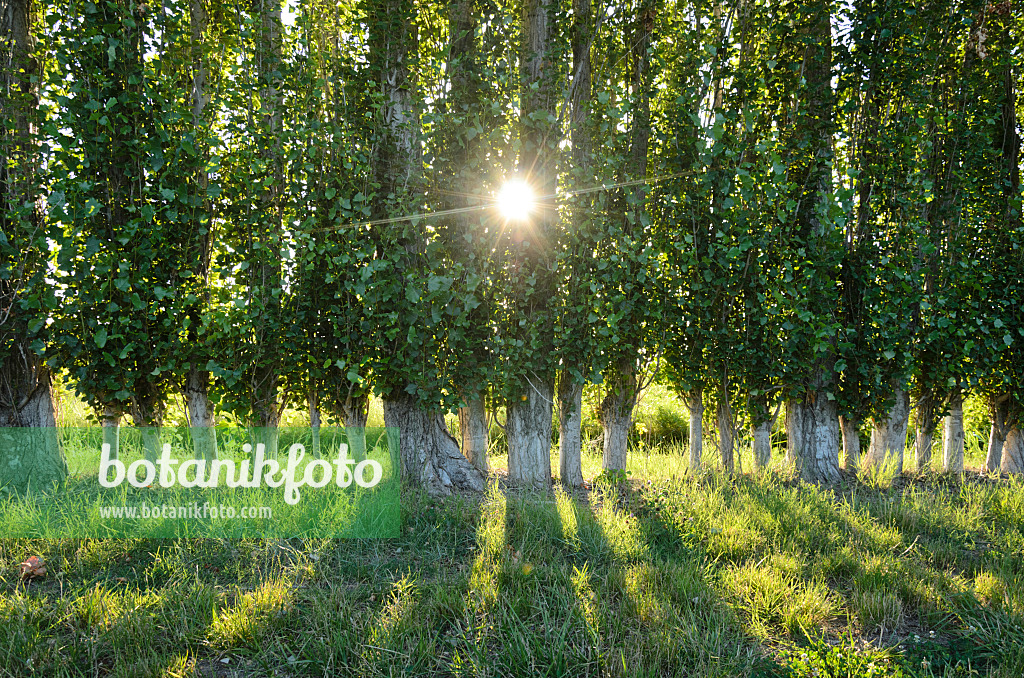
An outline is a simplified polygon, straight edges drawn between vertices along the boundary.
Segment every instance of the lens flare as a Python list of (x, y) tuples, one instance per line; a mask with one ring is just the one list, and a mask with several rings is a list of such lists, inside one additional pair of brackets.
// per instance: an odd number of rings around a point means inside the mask
[(502, 187), (496, 197), (496, 203), (499, 210), (508, 221), (521, 221), (526, 220), (534, 209), (535, 197), (532, 189), (526, 182), (520, 179), (510, 179)]

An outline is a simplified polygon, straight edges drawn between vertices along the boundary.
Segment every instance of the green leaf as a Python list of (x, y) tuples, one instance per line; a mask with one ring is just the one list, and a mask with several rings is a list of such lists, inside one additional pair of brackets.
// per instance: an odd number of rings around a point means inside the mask
[(108, 336), (107, 330), (101, 327), (94, 337), (95, 342), (98, 348), (102, 348), (106, 345)]

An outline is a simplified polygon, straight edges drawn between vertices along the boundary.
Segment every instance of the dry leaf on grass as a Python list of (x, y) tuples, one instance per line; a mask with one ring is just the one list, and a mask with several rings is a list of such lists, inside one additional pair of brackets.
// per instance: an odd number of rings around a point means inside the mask
[(38, 556), (32, 556), (20, 564), (20, 572), (23, 579), (40, 578), (46, 576), (47, 569), (43, 560)]

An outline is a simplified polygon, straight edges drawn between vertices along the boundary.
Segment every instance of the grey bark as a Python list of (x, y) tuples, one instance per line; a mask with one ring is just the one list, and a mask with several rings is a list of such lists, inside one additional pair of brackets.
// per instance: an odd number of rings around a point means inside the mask
[(991, 426), (986, 458), (983, 472), (996, 472), (1000, 469), (1005, 441), (1009, 431), (1008, 419), (1010, 412), (1010, 398), (1006, 395), (989, 399), (989, 411), (992, 422)]
[(0, 428), (8, 427), (24, 429), (6, 432), (0, 446), (0, 488), (17, 491), (47, 486), (66, 478), (67, 466), (56, 433), (56, 415), (50, 374), (43, 361), (31, 347), (33, 338), (28, 330), (32, 318), (23, 316), (17, 302), (24, 281), (44, 262), (44, 256), (33, 244), (42, 225), (38, 185), (39, 155), (35, 137), (40, 87), (29, 78), (43, 75), (40, 61), (35, 56), (36, 39), (32, 32), (37, 9), (33, 0), (9, 0), (0, 6), (0, 113), (5, 120), (0, 130), (0, 229), (5, 249), (10, 247), (15, 257), (0, 262), (0, 405)]
[(600, 420), (603, 432), (603, 459), (602, 466), (604, 470), (626, 470), (629, 432), (631, 427), (633, 410), (637, 399), (637, 380), (631, 361), (624, 361), (618, 367), (608, 371), (606, 375), (607, 392), (601, 403), (600, 410)]
[(252, 412), (250, 423), (255, 429), (256, 443), (264, 443), (267, 458), (278, 458), (278, 427), (281, 414), (280, 377), (280, 359), (276, 339), (281, 320), (281, 297), (282, 277), (281, 260), (277, 253), (280, 245), (283, 220), (282, 209), (282, 194), (284, 183), (284, 164), (281, 132), (282, 128), (283, 103), (281, 91), (282, 36), (281, 5), (280, 0), (258, 0), (261, 22), (258, 46), (257, 61), (260, 84), (260, 131), (264, 138), (261, 153), (275, 180), (271, 186), (259, 189), (259, 205), (262, 215), (255, 239), (261, 246), (256, 256), (259, 264), (249, 267), (252, 272), (251, 285), (261, 299), (255, 342), (256, 354), (250, 367), (250, 391), (252, 399)]
[(751, 426), (751, 432), (753, 440), (753, 452), (754, 466), (756, 470), (762, 470), (769, 466), (771, 459), (771, 421), (765, 421)]
[(109, 455), (110, 459), (117, 459), (119, 455), (119, 431), (122, 414), (120, 410), (114, 406), (108, 404), (101, 415), (101, 425), (103, 429), (102, 443), (110, 445), (110, 451)]
[(442, 413), (438, 411), (429, 412), (422, 408), (414, 397), (402, 392), (383, 400), (384, 418), (392, 451), (398, 449), (403, 478), (408, 482), (426, 489), (431, 495), (440, 496), (466, 491), (481, 492), (485, 485), (484, 476), (462, 455), (457, 442), (448, 431)]
[[(209, 399), (210, 373), (194, 364), (202, 360), (195, 354), (192, 358), (193, 365), (186, 375), (184, 389), (195, 458), (211, 462), (218, 458), (217, 439), (213, 408)], [(192, 103), (193, 123), (198, 139), (205, 129), (204, 113), (209, 97), (206, 91), (207, 67), (204, 50), (204, 38), (208, 23), (208, 16), (204, 6), (204, 0), (190, 0), (190, 24), (192, 43)], [(209, 203), (207, 198), (208, 176), (205, 167), (197, 171), (197, 188), (206, 220), (198, 230), (203, 231), (197, 238), (198, 258), (197, 277), (202, 281), (203, 291), (202, 300), (190, 311), (194, 314), (190, 326), (190, 344), (202, 340), (196, 329), (201, 326), (199, 303), (208, 306), (210, 302), (209, 277), (213, 242)]]
[(192, 369), (186, 375), (185, 391), (189, 422), (195, 458), (210, 461), (218, 458), (217, 438), (214, 417), (208, 394), (209, 373), (204, 371)]
[(769, 466), (771, 459), (771, 432), (774, 421), (769, 409), (768, 399), (766, 395), (750, 396), (751, 426), (751, 433), (753, 441), (753, 461), (755, 470), (762, 470)]
[(700, 471), (701, 463), (703, 440), (703, 414), (704, 410), (703, 399), (703, 390), (699, 387), (694, 387), (687, 393), (685, 398), (689, 414), (689, 467), (691, 471)]
[(582, 470), (582, 436), (581, 432), (582, 418), (582, 402), (583, 384), (575, 382), (567, 372), (562, 372), (559, 379), (558, 392), (559, 416), (559, 461), (561, 482), (565, 485), (573, 487), (583, 486), (584, 481)]
[(463, 394), (467, 405), (459, 408), (459, 420), (462, 439), (462, 453), (471, 463), (483, 473), (488, 472), (489, 425), (484, 394), (480, 392), (467, 393)]
[(349, 394), (344, 400), (338, 404), (339, 414), (346, 430), (346, 436), (350, 457), (358, 461), (364, 460), (366, 452), (366, 428), (368, 417), (369, 399), (367, 395), (356, 396)]
[(538, 379), (533, 379), (527, 386), (527, 390), (522, 397), (508, 403), (506, 429), (509, 451), (509, 479), (514, 483), (537, 490), (549, 490), (551, 485), (550, 453), (551, 449), (552, 414), (552, 386)]
[(1003, 454), (1005, 442), (1005, 436), (997, 425), (993, 423), (990, 428), (990, 434), (987, 447), (986, 461), (982, 470), (987, 473), (1000, 470)]
[(897, 387), (895, 391), (895, 403), (885, 418), (874, 421), (870, 445), (868, 451), (863, 460), (865, 468), (893, 464), (896, 473), (902, 473), (910, 411), (910, 403), (909, 394), (905, 389)]
[(804, 398), (787, 400), (786, 411), (787, 436), (790, 454), (802, 479), (818, 484), (836, 483), (839, 479), (838, 451), (841, 437), (838, 416), (835, 402), (826, 398), (823, 392), (809, 392)]
[(1017, 474), (1024, 473), (1024, 432), (1020, 427), (1015, 425), (1007, 433), (1005, 442), (1003, 446), (1000, 468), (1002, 473)]
[(315, 379), (311, 379), (307, 395), (307, 405), (311, 430), (312, 442), (312, 452), (313, 456), (319, 458), (322, 456), (321, 443), (321, 421), (320, 400), (319, 393)]
[(964, 449), (965, 439), (963, 423), (962, 392), (958, 388), (950, 398), (949, 413), (944, 419), (943, 450), (943, 470), (947, 472), (962, 473), (964, 469)]
[(722, 468), (729, 473), (733, 473), (735, 469), (734, 448), (734, 422), (727, 392), (723, 387), (717, 407), (717, 425), (719, 436), (719, 444)]
[(930, 464), (934, 433), (938, 420), (935, 415), (935, 400), (929, 395), (924, 395), (919, 401), (916, 409), (915, 420), (916, 435), (915, 440), (915, 452), (916, 468), (918, 472), (924, 472)]
[(856, 471), (860, 466), (861, 447), (859, 433), (859, 422), (845, 417), (840, 417), (840, 426), (842, 435), (844, 454), (844, 467), (846, 471), (851, 472)]

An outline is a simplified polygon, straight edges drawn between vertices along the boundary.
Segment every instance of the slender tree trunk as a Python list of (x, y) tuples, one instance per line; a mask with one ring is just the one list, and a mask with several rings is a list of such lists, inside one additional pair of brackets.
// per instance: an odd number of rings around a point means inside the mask
[(368, 417), (369, 399), (368, 395), (355, 396), (347, 395), (343, 401), (339, 403), (339, 417), (343, 423), (346, 430), (346, 436), (350, 457), (358, 461), (364, 460), (366, 453), (366, 428)]
[(1019, 426), (1014, 425), (1007, 433), (1005, 442), (1003, 446), (1000, 469), (1002, 473), (1017, 474), (1024, 473), (1024, 432)]
[[(590, 119), (590, 109), (592, 96), (591, 51), (594, 22), (590, 0), (572, 0), (573, 18), (571, 45), (572, 50), (573, 78), (571, 86), (570, 114), (571, 166), (575, 182), (586, 181), (590, 171), (593, 141)], [(559, 445), (560, 482), (569, 487), (581, 487), (584, 483), (582, 468), (582, 397), (584, 384), (576, 381), (568, 369), (563, 369), (558, 377)], [(593, 243), (583, 238), (592, 220), (590, 210), (593, 202), (589, 194), (575, 195), (571, 203), (572, 232), (577, 239), (569, 241), (577, 245), (570, 260), (569, 287), (565, 292), (565, 297), (570, 303), (584, 292), (583, 282), (590, 267), (588, 257)], [(570, 331), (582, 331), (585, 343), (590, 339), (589, 328), (570, 327)], [(569, 315), (570, 320), (562, 322), (571, 325), (573, 316)]]
[(889, 412), (886, 418), (874, 421), (870, 446), (868, 452), (865, 456), (863, 462), (865, 467), (884, 466), (891, 463), (896, 473), (902, 473), (904, 452), (906, 444), (910, 410), (909, 393), (904, 389), (897, 387), (895, 391), (895, 403)]
[(989, 398), (989, 410), (992, 421), (986, 458), (983, 472), (999, 472), (1005, 440), (1009, 432), (1007, 426), (1010, 399), (1007, 395), (1000, 398)]
[(185, 394), (195, 458), (210, 461), (218, 458), (217, 437), (213, 414), (208, 395), (209, 372), (193, 369), (186, 374)]
[(686, 396), (686, 402), (689, 413), (689, 467), (691, 471), (699, 471), (701, 467), (701, 462), (703, 443), (703, 390), (699, 387), (694, 387)]
[(861, 446), (859, 434), (859, 422), (850, 418), (840, 417), (840, 426), (842, 435), (844, 454), (845, 470), (849, 472), (855, 472), (860, 466)]
[[(793, 240), (812, 253), (831, 246), (836, 225), (821, 216), (828, 212), (833, 189), (832, 180), (833, 137), (835, 98), (831, 83), (833, 70), (831, 13), (812, 3), (808, 3), (809, 18), (801, 30), (804, 49), (802, 72), (804, 81), (796, 110), (797, 115), (790, 147), (797, 162), (791, 166), (790, 180), (797, 186)], [(833, 483), (839, 480), (839, 449), (841, 437), (836, 404), (826, 396), (835, 386), (836, 347), (833, 340), (800, 380), (803, 394), (799, 399), (790, 399), (787, 404), (787, 423), (789, 452), (802, 479), (819, 484)], [(802, 274), (807, 283), (799, 304), (814, 317), (823, 317), (832, 312), (836, 303), (834, 289), (839, 270), (831, 268), (827, 259), (821, 264), (812, 261)]]
[(119, 456), (119, 431), (122, 414), (119, 409), (111, 405), (107, 405), (104, 410), (101, 416), (101, 425), (103, 429), (102, 443), (110, 445), (110, 459), (117, 459)]
[(965, 438), (963, 424), (962, 391), (958, 388), (950, 398), (949, 413), (945, 418), (944, 424), (943, 447), (943, 470), (947, 472), (962, 473), (964, 469), (964, 450)]
[(839, 479), (838, 451), (841, 437), (838, 416), (834, 401), (828, 400), (822, 392), (810, 393), (801, 400), (792, 399), (787, 402), (787, 433), (789, 449), (801, 478), (810, 482), (821, 484), (836, 483)]
[(559, 378), (558, 391), (559, 413), (559, 454), (560, 476), (563, 485), (578, 487), (584, 484), (582, 472), (582, 437), (581, 433), (582, 419), (582, 402), (583, 384), (576, 382), (567, 371), (563, 371)]
[(457, 442), (449, 433), (442, 414), (438, 411), (428, 412), (422, 408), (415, 397), (402, 392), (383, 401), (385, 425), (388, 429), (388, 437), (392, 450), (398, 449), (403, 478), (415, 485), (425, 488), (431, 495), (440, 496), (462, 491), (482, 491), (485, 485), (483, 475), (462, 455)]
[(261, 245), (257, 253), (258, 265), (250, 267), (253, 272), (253, 282), (258, 291), (260, 315), (255, 340), (256, 352), (251, 369), (252, 424), (256, 427), (256, 442), (264, 444), (267, 458), (273, 459), (278, 457), (278, 428), (281, 414), (280, 373), (280, 353), (276, 344), (281, 322), (282, 265), (279, 253), (282, 231), (282, 194), (284, 183), (284, 164), (282, 138), (283, 101), (281, 91), (282, 37), (281, 0), (259, 0), (261, 27), (258, 44), (258, 67), (260, 83), (261, 129), (264, 145), (260, 152), (274, 179), (270, 187), (260, 188), (259, 205), (261, 212), (256, 240)]
[(164, 408), (161, 391), (148, 382), (137, 381), (135, 385), (135, 392), (132, 397), (130, 408), (130, 413), (135, 426), (142, 429), (142, 436), (144, 453), (147, 460), (154, 463), (159, 459), (161, 450), (160, 437)]
[(489, 425), (484, 394), (481, 392), (465, 393), (466, 405), (459, 408), (459, 419), (462, 438), (462, 451), (465, 457), (484, 474), (488, 472)]
[(763, 470), (769, 466), (771, 459), (771, 435), (773, 419), (769, 409), (768, 399), (766, 395), (750, 396), (751, 428), (751, 433), (753, 441), (753, 461), (755, 470)]
[(751, 426), (751, 432), (753, 440), (753, 451), (754, 466), (755, 470), (762, 470), (767, 468), (771, 461), (771, 421), (765, 421)]
[(916, 468), (919, 473), (926, 470), (930, 463), (934, 432), (938, 422), (935, 416), (935, 400), (929, 395), (924, 395), (920, 400), (916, 410), (915, 423), (916, 432), (915, 447)]
[(307, 395), (307, 404), (308, 408), (312, 439), (312, 452), (313, 456), (319, 458), (322, 456), (321, 445), (321, 421), (320, 398), (318, 388), (315, 379), (311, 379)]
[(628, 449), (628, 437), (632, 421), (632, 413), (637, 399), (637, 384), (636, 375), (632, 365), (632, 360), (626, 360), (607, 374), (607, 393), (601, 403), (600, 416), (603, 432), (603, 467), (605, 471), (626, 469)]
[(987, 473), (998, 472), (1001, 467), (1001, 461), (1004, 454), (1005, 438), (1000, 428), (994, 422), (990, 428), (990, 433), (985, 464), (982, 470)]
[[(195, 457), (211, 462), (218, 457), (217, 440), (213, 408), (209, 399), (210, 373), (195, 364), (202, 361), (199, 355), (192, 355), (193, 365), (186, 374), (184, 388)], [(203, 0), (190, 0), (190, 24), (192, 43), (192, 102), (193, 124), (198, 142), (207, 128), (204, 116), (208, 96), (206, 92), (207, 69), (204, 48), (208, 19)], [(191, 311), (193, 315), (190, 326), (190, 345), (201, 342), (202, 338), (196, 331), (201, 325), (201, 314), (198, 304), (208, 307), (210, 302), (209, 276), (213, 241), (209, 202), (207, 197), (208, 175), (205, 166), (197, 171), (197, 190), (202, 207), (202, 216), (197, 240), (198, 260), (197, 278), (201, 281), (203, 294), (201, 299)]]
[(42, 79), (42, 61), (36, 57), (33, 31), (36, 14), (35, 0), (7, 0), (0, 8), (0, 113), (4, 119), (0, 131), (0, 259), (0, 427), (23, 428), (27, 430), (9, 433), (0, 445), (0, 486), (16, 491), (47, 486), (66, 478), (67, 466), (56, 433), (56, 416), (50, 374), (42, 359), (32, 348), (34, 338), (29, 330), (33, 317), (24, 317), (18, 304), (22, 286), (45, 262), (47, 254), (35, 245), (42, 219), (39, 197), (39, 179), (40, 159), (35, 137), (39, 98), (39, 83)]
[(506, 428), (509, 450), (509, 478), (512, 482), (539, 490), (549, 490), (551, 485), (550, 453), (551, 449), (552, 405), (553, 388), (548, 384), (534, 378), (527, 387), (527, 391), (521, 400), (508, 403)]
[(734, 422), (726, 383), (723, 379), (717, 410), (717, 424), (722, 467), (725, 471), (731, 474), (735, 471), (734, 448)]
[[(516, 253), (520, 263), (520, 275), (534, 278), (535, 284), (515, 300), (515, 312), (534, 333), (532, 364), (517, 375), (518, 391), (508, 403), (506, 430), (509, 448), (509, 480), (541, 491), (550, 489), (550, 445), (552, 421), (554, 368), (551, 361), (554, 345), (553, 299), (555, 295), (552, 257), (557, 211), (542, 201), (530, 216), (530, 238), (524, 238)], [(521, 148), (519, 164), (526, 178), (538, 195), (554, 195), (556, 187), (555, 119), (557, 63), (552, 52), (552, 25), (559, 6), (558, 0), (525, 0), (522, 4), (520, 42), (520, 110), (518, 123)]]

